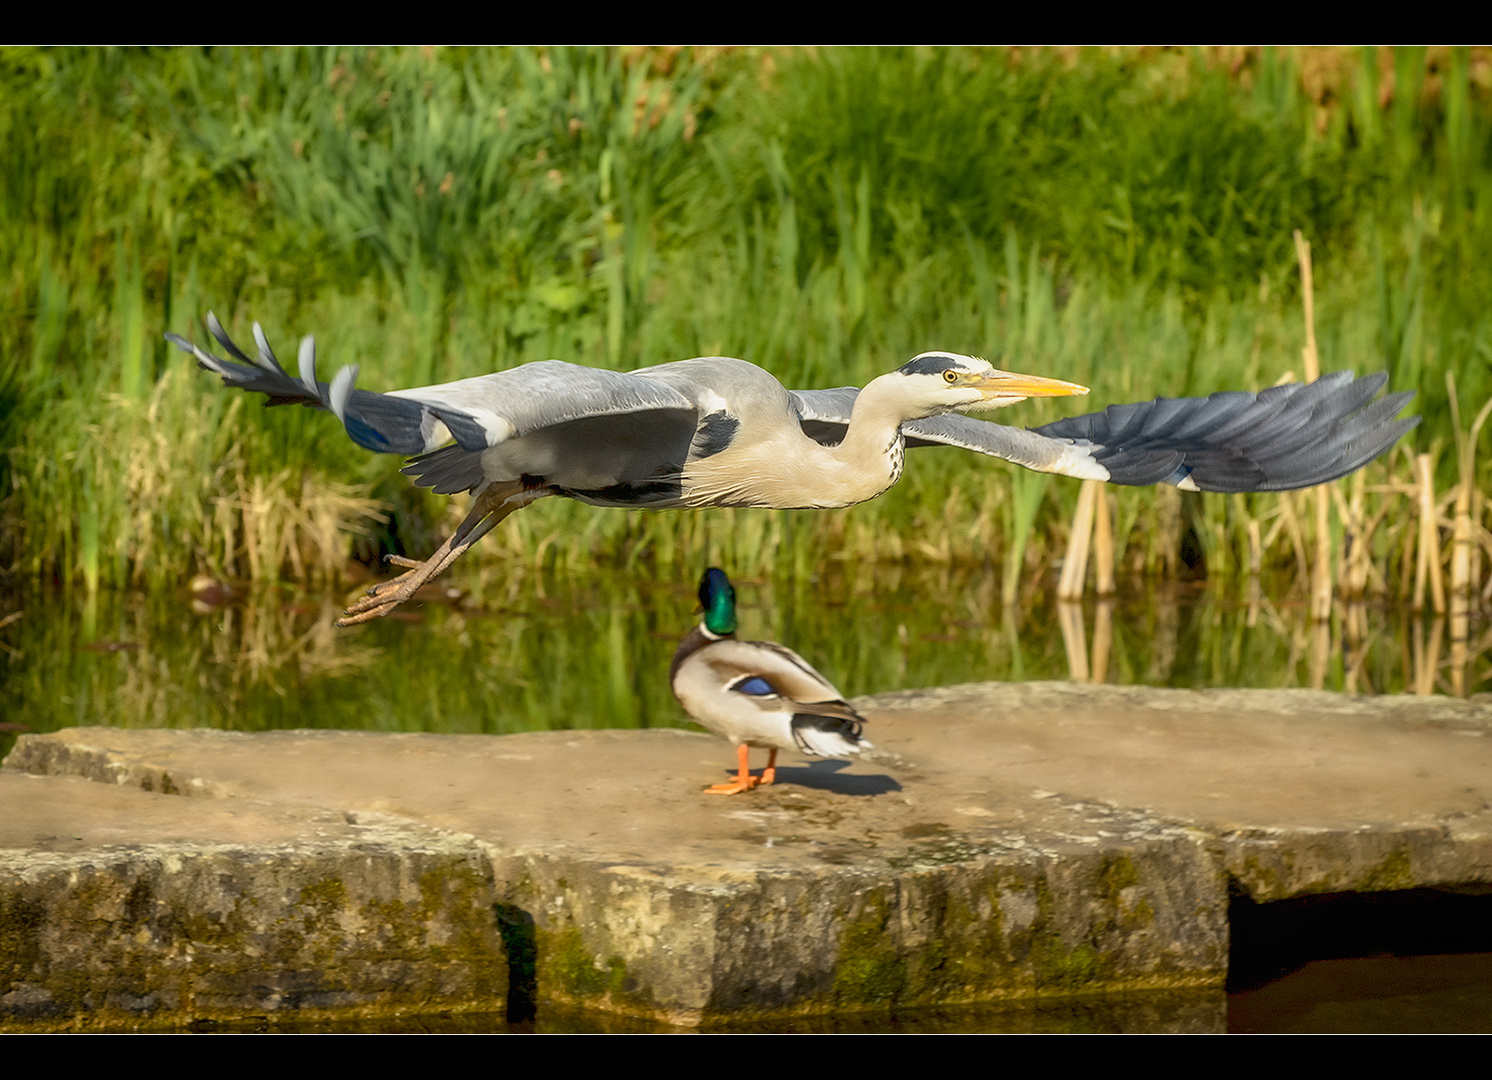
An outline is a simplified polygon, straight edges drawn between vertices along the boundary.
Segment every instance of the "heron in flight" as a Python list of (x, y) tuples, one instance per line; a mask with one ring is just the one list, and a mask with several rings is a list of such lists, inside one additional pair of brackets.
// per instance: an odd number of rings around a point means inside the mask
[(837, 508), (873, 499), (901, 478), (905, 448), (949, 444), (1040, 471), (1130, 485), (1167, 482), (1186, 490), (1257, 492), (1305, 488), (1351, 473), (1386, 450), (1420, 418), (1395, 419), (1413, 393), (1378, 395), (1388, 376), (1337, 372), (1310, 383), (1125, 405), (1024, 431), (961, 415), (1010, 405), (1027, 398), (1087, 394), (1087, 388), (1058, 380), (1000, 371), (979, 358), (944, 352), (925, 352), (862, 388), (787, 391), (770, 373), (744, 360), (719, 357), (680, 360), (623, 373), (550, 360), (439, 385), (380, 393), (357, 389), (357, 365), (342, 368), (329, 383), (317, 378), (314, 338), (300, 341), (297, 379), (283, 370), (256, 322), (254, 357), (239, 349), (210, 312), (206, 326), (232, 360), (216, 356), (173, 333), (166, 337), (232, 387), (264, 393), (270, 405), (298, 403), (331, 411), (364, 449), (412, 457), (401, 470), (438, 494), (473, 493), (473, 507), (450, 538), (425, 562), (389, 556), (405, 573), (378, 584), (345, 611), (339, 625), (355, 625), (386, 614), (439, 574), (505, 517), (542, 496), (565, 496), (596, 506), (658, 509), (696, 507)]

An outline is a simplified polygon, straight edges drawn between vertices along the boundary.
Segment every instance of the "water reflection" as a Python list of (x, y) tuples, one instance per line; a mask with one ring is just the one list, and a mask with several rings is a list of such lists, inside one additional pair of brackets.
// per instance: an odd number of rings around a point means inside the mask
[[(11, 596), (0, 616), (3, 728), (42, 731), (83, 724), (252, 730), (310, 727), (496, 733), (543, 729), (687, 725), (666, 684), (674, 644), (696, 619), (693, 583), (657, 583), (601, 569), (581, 578), (519, 573), (472, 582), (475, 591), (349, 632), (333, 626), (342, 600), (282, 590), (225, 591), (217, 608), (187, 590), (168, 596), (104, 595), (91, 602), (58, 595)], [(742, 636), (789, 642), (851, 695), (979, 680), (1069, 679), (1185, 687), (1316, 687), (1358, 693), (1471, 693), (1485, 687), (1492, 632), (1474, 616), (1462, 615), (1453, 637), (1445, 620), (1363, 605), (1339, 606), (1330, 623), (1311, 623), (1303, 598), (1269, 600), (1267, 588), (1234, 603), (1200, 587), (1179, 586), (1082, 605), (1055, 603), (1038, 594), (1003, 607), (996, 573), (876, 567), (864, 573), (840, 566), (819, 577), (772, 581), (738, 578)]]

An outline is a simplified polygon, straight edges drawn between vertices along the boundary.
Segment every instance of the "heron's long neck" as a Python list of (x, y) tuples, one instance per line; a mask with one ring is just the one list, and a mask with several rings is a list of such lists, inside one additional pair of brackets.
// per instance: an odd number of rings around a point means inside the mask
[(857, 396), (845, 437), (838, 446), (826, 448), (837, 466), (838, 479), (848, 495), (852, 490), (857, 496), (852, 502), (864, 501), (883, 492), (899, 479), (903, 468), (904, 440), (900, 428), (907, 419), (905, 408), (888, 380), (895, 376), (882, 376), (868, 384)]
[(895, 375), (874, 380), (858, 394), (845, 437), (838, 446), (822, 446), (794, 426), (737, 453), (726, 452), (699, 460), (690, 466), (686, 499), (690, 504), (784, 508), (827, 508), (851, 506), (873, 498), (894, 484), (901, 475), (904, 445), (899, 426), (906, 420), (905, 402), (898, 397), (895, 384), (884, 382)]
[(759, 490), (767, 497), (755, 504), (783, 507), (843, 507), (865, 502), (883, 493), (901, 477), (905, 444), (899, 426), (908, 419), (906, 405), (890, 375), (873, 380), (857, 396), (844, 439), (837, 446), (824, 446), (804, 436), (795, 440), (799, 445), (787, 463), (779, 457), (770, 471), (764, 470), (766, 481)]

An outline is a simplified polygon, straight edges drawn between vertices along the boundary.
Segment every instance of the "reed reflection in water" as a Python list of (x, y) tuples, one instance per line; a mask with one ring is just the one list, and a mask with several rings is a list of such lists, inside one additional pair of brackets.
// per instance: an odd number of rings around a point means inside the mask
[[(266, 588), (240, 596), (224, 589), (194, 612), (191, 595), (99, 595), (96, 600), (42, 593), (10, 596), (0, 616), (4, 752), (17, 730), (45, 731), (86, 724), (250, 730), (309, 728), (502, 733), (543, 729), (688, 726), (667, 685), (668, 664), (677, 641), (697, 619), (693, 582), (661, 584), (600, 568), (584, 577), (519, 572), (461, 595), (350, 632), (333, 626), (343, 599)], [(1178, 687), (1307, 687), (1358, 693), (1471, 693), (1486, 688), (1492, 632), (1474, 617), (1453, 628), (1446, 619), (1363, 605), (1339, 606), (1329, 623), (1312, 623), (1304, 596), (1274, 601), (1256, 591), (1236, 601), (1204, 588), (1174, 587), (1087, 604), (1059, 604), (1034, 591), (1018, 605), (1002, 605), (998, 572), (878, 566), (862, 574), (837, 566), (816, 579), (738, 580), (742, 637), (777, 640), (794, 646), (851, 695), (984, 680), (1062, 679)]]

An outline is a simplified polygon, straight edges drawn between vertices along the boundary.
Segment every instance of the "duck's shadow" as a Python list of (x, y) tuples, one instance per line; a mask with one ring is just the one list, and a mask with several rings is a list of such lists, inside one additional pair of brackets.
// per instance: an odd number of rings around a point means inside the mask
[(778, 765), (776, 772), (776, 785), (788, 784), (846, 795), (861, 796), (874, 796), (902, 790), (902, 786), (890, 776), (883, 774), (868, 775), (842, 772), (850, 763), (838, 760), (821, 760), (802, 764)]

